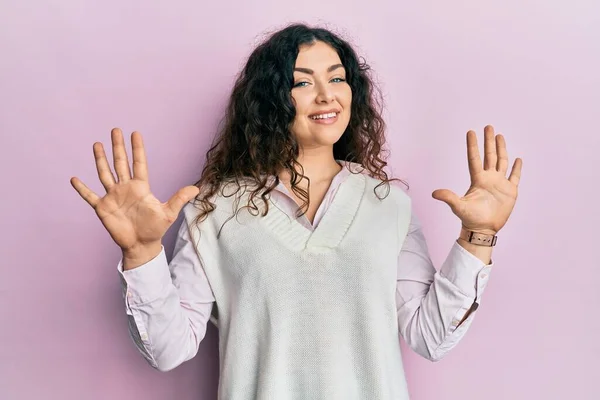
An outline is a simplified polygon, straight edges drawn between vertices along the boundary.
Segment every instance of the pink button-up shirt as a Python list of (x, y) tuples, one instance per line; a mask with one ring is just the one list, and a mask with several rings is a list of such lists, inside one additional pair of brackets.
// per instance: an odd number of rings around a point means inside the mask
[[(160, 370), (168, 370), (192, 358), (197, 352), (200, 341), (204, 338), (215, 299), (184, 220), (178, 231), (172, 261), (168, 263), (163, 246), (159, 255), (145, 264), (127, 271), (122, 271), (122, 261), (118, 264), (129, 323), (129, 331), (138, 349), (151, 365)], [(434, 361), (440, 359), (459, 342), (473, 320), (493, 264), (486, 265), (454, 241), (449, 252), (438, 273), (432, 264), (420, 222), (412, 212), (410, 226), (397, 262), (396, 304), (399, 330), (409, 347), (422, 356)], [(312, 224), (304, 214), (298, 221), (311, 230), (317, 226), (329, 207), (339, 186), (350, 172), (347, 164), (343, 164), (342, 170), (335, 176), (318, 209)], [(293, 219), (298, 205), (281, 182), (271, 194), (278, 197), (285, 206), (284, 211)], [(177, 288), (181, 284), (194, 284), (193, 295), (181, 296)], [(465, 321), (459, 323), (470, 309), (473, 311)], [(420, 313), (421, 319), (415, 318)]]

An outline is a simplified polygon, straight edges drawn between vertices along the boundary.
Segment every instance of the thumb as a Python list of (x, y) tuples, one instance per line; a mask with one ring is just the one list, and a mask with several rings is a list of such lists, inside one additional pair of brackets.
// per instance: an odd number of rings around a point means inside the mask
[(432, 192), (432, 197), (437, 200), (444, 202), (449, 205), (453, 212), (457, 209), (460, 199), (455, 193), (447, 189), (439, 189)]
[(184, 205), (195, 197), (199, 194), (199, 188), (196, 186), (185, 186), (177, 191), (167, 202), (167, 208), (170, 213), (174, 219), (178, 216), (180, 212)]

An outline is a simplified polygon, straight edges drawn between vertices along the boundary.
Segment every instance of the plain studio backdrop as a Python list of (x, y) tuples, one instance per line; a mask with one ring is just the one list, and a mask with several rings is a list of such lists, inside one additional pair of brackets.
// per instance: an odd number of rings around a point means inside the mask
[[(0, 398), (8, 400), (37, 399), (83, 399), (214, 400), (218, 381), (218, 333), (211, 323), (196, 358), (165, 374), (152, 369), (138, 353), (128, 335), (125, 311), (116, 268), (120, 253), (91, 209), (70, 186), (70, 176), (77, 176), (99, 193), (104, 194), (95, 172), (92, 142), (103, 141), (110, 157), (110, 128), (122, 127), (129, 147), (131, 131), (141, 130), (147, 147), (152, 190), (163, 202), (180, 187), (197, 180), (234, 79), (252, 48), (269, 32), (295, 21), (321, 24), (336, 31), (352, 42), (375, 70), (385, 98), (390, 171), (408, 181), (417, 214), (422, 218), (432, 257), (438, 269), (459, 232), (460, 223), (447, 206), (430, 198), (433, 190), (446, 187), (463, 195), (469, 185), (464, 134), (474, 128), (483, 147), (483, 127), (489, 123), (506, 136), (511, 164), (517, 156), (525, 160), (517, 205), (493, 252), (495, 267), (473, 326), (459, 345), (440, 362), (431, 364), (403, 347), (410, 392), (414, 400), (600, 399), (600, 310), (600, 263), (598, 255), (600, 160), (600, 4), (597, 0), (551, 1), (327, 1), (142, 1), (0, 1), (0, 171), (1, 177)], [(175, 229), (170, 230), (165, 242), (169, 259), (172, 253)]]

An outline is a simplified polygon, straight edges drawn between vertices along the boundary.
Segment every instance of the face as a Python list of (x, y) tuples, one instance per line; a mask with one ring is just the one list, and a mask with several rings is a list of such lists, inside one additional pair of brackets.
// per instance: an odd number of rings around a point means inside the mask
[(294, 82), (291, 94), (296, 108), (296, 116), (293, 122), (291, 130), (304, 150), (326, 146), (331, 146), (338, 141), (349, 123), (352, 97), (352, 91), (346, 80), (346, 72), (336, 51), (326, 43), (318, 41), (313, 44), (300, 47), (294, 71)]

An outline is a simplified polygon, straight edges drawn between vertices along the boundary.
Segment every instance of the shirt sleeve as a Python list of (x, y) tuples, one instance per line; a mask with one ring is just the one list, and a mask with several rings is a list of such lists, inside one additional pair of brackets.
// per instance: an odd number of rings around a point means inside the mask
[[(413, 212), (408, 233), (398, 257), (396, 301), (399, 329), (402, 336), (410, 348), (429, 360), (438, 361), (460, 341), (474, 318), (494, 263), (487, 265), (463, 248), (458, 242), (454, 242), (438, 273), (432, 263), (420, 221)], [(470, 309), (470, 314), (466, 320), (460, 322)]]
[(172, 261), (168, 263), (163, 246), (158, 256), (144, 264), (131, 270), (123, 271), (121, 259), (117, 267), (120, 276), (128, 323), (129, 334), (140, 352), (152, 367), (161, 371), (167, 371), (194, 357), (205, 334), (215, 299), (190, 235), (185, 217), (177, 234)]

